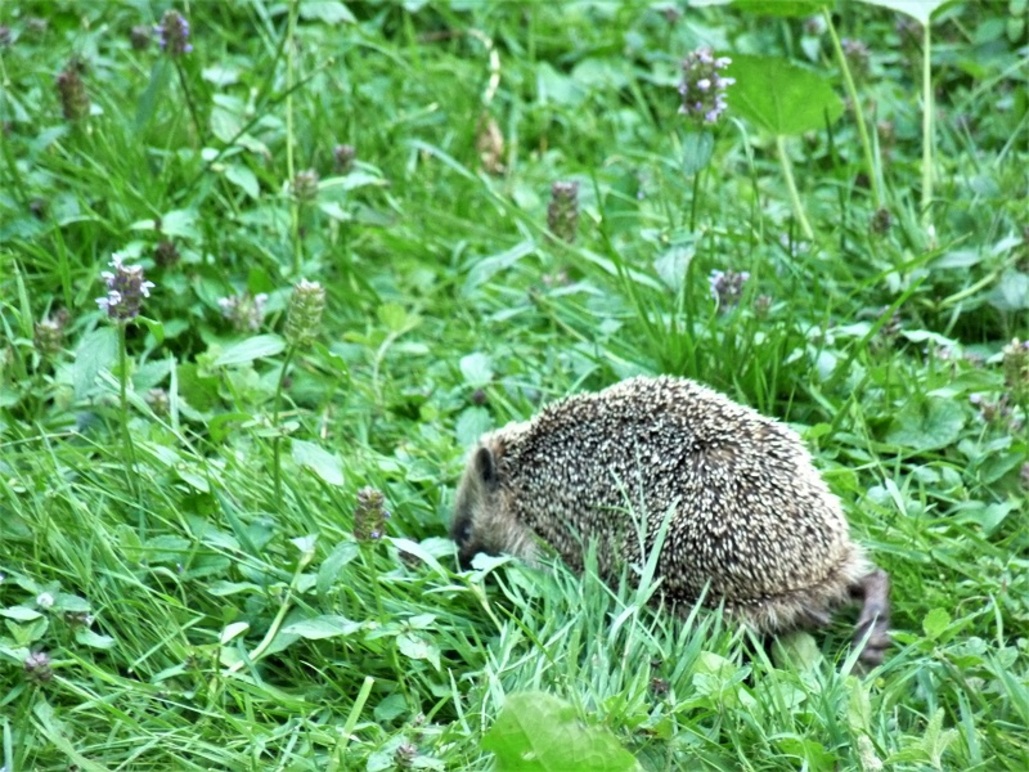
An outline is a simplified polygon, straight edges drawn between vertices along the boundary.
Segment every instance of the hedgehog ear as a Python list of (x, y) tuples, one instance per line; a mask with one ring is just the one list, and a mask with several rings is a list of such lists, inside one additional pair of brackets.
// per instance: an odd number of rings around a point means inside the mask
[(479, 479), (487, 490), (495, 490), (499, 487), (500, 481), (496, 458), (492, 450), (485, 446), (481, 446), (475, 453), (473, 461), (476, 474)]

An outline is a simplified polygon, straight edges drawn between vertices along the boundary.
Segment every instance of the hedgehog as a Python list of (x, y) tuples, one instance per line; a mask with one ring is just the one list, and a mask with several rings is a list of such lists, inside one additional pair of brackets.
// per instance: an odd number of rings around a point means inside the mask
[(457, 492), (451, 531), (461, 565), (467, 569), (476, 553), (510, 554), (535, 563), (549, 550), (581, 573), (588, 544), (594, 543), (598, 570), (607, 581), (616, 581), (623, 569), (643, 566), (657, 544), (658, 598), (674, 608), (688, 610), (698, 603), (717, 608), (766, 637), (829, 623), (832, 612), (849, 601), (862, 602), (854, 639), (862, 664), (879, 665), (889, 644), (889, 583), (887, 574), (873, 565), (852, 538), (839, 501), (823, 481), (798, 435), (786, 426), (687, 378), (638, 376), (596, 393), (579, 394), (546, 406), (533, 420), (511, 423), (482, 437), (471, 453)]

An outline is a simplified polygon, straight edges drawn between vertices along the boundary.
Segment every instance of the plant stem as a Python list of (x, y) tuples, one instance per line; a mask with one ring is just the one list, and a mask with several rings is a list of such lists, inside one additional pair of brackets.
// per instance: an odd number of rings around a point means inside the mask
[[(296, 175), (294, 156), (294, 146), (295, 142), (294, 127), (293, 93), (295, 53), (295, 34), (299, 0), (292, 0), (288, 16), (286, 62), (287, 68), (286, 85), (287, 90), (286, 105), (286, 152), (288, 184), (292, 185)], [(302, 254), (299, 234), (300, 230), (300, 205), (294, 196), (290, 198), (291, 236), (293, 259), (293, 276), (299, 276), (301, 272)]]
[(922, 75), (923, 101), (922, 140), (922, 182), (921, 205), (923, 227), (928, 231), (932, 227), (931, 208), (933, 193), (933, 99), (931, 77), (931, 37), (930, 24), (925, 24), (924, 30), (923, 69)]
[(197, 136), (197, 140), (201, 147), (206, 147), (206, 139), (203, 125), (200, 120), (199, 113), (189, 87), (185, 73), (179, 61), (175, 59), (174, 64), (189, 112), (194, 125)]
[[(120, 420), (126, 458), (126, 473), (128, 486), (134, 498), (139, 502), (139, 496), (136, 484), (136, 476), (135, 467), (136, 463), (134, 446), (129, 426), (129, 417), (127, 393), (128, 369), (128, 363), (126, 337), (127, 324), (122, 322), (117, 325), (119, 346), (119, 380), (120, 402)], [(140, 530), (143, 526), (141, 513)]]
[(282, 436), (279, 424), (279, 420), (282, 392), (291, 360), (296, 350), (295, 344), (291, 344), (287, 350), (278, 381), (274, 398), (272, 423), (276, 433), (273, 439), (273, 474), (275, 497), (276, 502), (281, 502), (282, 498), (281, 473), (281, 444)]
[(874, 206), (878, 210), (882, 205), (881, 184), (865, 120), (860, 108), (860, 103), (856, 87), (839, 38), (833, 24), (831, 14), (827, 8), (823, 8), (823, 15), (826, 21), (839, 67), (843, 76), (845, 88), (851, 104), (861, 143)]
[(776, 135), (776, 146), (794, 212), (803, 234), (808, 241), (814, 241), (814, 233), (806, 217), (799, 195), (792, 170), (792, 165), (789, 158), (785, 144), (785, 137), (781, 135)]
[(698, 199), (700, 191), (700, 177), (704, 170), (699, 170), (694, 174), (690, 216), (690, 232), (695, 234), (696, 228), (696, 221), (698, 206)]

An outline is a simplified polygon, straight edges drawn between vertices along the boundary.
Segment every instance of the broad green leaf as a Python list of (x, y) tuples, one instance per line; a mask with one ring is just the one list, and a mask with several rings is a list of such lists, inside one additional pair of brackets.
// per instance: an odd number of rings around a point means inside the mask
[(18, 621), (32, 621), (43, 617), (42, 613), (34, 609), (22, 606), (12, 606), (5, 608), (0, 608), (0, 616)]
[(322, 615), (312, 618), (295, 621), (283, 626), (280, 632), (286, 635), (294, 635), (311, 640), (316, 640), (334, 637), (351, 635), (361, 629), (361, 624), (340, 615)]
[(141, 134), (155, 114), (159, 103), (168, 82), (170, 74), (174, 71), (169, 57), (157, 57), (151, 70), (150, 77), (146, 88), (138, 99), (137, 104), (134, 128), (137, 134)]
[(246, 632), (250, 629), (250, 623), (243, 621), (238, 621), (229, 624), (224, 628), (219, 637), (219, 642), (223, 645), (228, 643)]
[(76, 350), (75, 361), (72, 371), (72, 380), (75, 397), (80, 400), (91, 390), (100, 371), (111, 369), (118, 358), (118, 333), (113, 327), (104, 325), (83, 336)]
[(285, 348), (285, 340), (276, 334), (264, 334), (249, 338), (228, 347), (217, 357), (214, 363), (215, 366), (232, 366), (250, 363), (254, 360), (280, 354)]
[(472, 406), (463, 410), (456, 421), (455, 432), (458, 443), (461, 447), (469, 447), (473, 444), (486, 432), (493, 427), (492, 417), (487, 409), (477, 406)]
[(843, 113), (843, 103), (825, 77), (780, 58), (734, 54), (726, 73), (737, 81), (728, 90), (727, 98), (730, 110), (743, 116), (759, 127), (774, 135), (795, 135), (822, 128), (838, 119)]
[(923, 621), (923, 629), (929, 639), (934, 640), (938, 639), (947, 632), (951, 622), (951, 618), (949, 614), (945, 609), (939, 608), (935, 608), (927, 614)]
[(400, 334), (417, 327), (421, 320), (417, 315), (409, 314), (404, 307), (396, 303), (385, 303), (378, 308), (377, 315), (380, 321), (392, 333)]
[(824, 7), (830, 4), (829, 0), (733, 0), (732, 7), (749, 13), (781, 17), (803, 18), (816, 14)]
[(201, 236), (197, 224), (198, 212), (194, 209), (180, 209), (168, 211), (160, 217), (160, 230), (163, 235), (179, 237), (189, 239), (197, 239)]
[(952, 0), (859, 0), (864, 3), (890, 9), (907, 15), (915, 19), (925, 27), (929, 24), (932, 16), (939, 8)]
[(892, 444), (923, 450), (937, 449), (951, 445), (957, 441), (966, 420), (965, 414), (961, 406), (950, 400), (932, 399), (910, 401), (895, 416), (893, 425), (886, 437), (886, 441)]
[(89, 629), (81, 629), (75, 632), (75, 639), (77, 643), (87, 646), (91, 648), (106, 650), (111, 648), (115, 645), (116, 641), (113, 637), (97, 633)]
[(292, 457), (297, 464), (310, 470), (323, 481), (334, 486), (340, 486), (344, 484), (343, 464), (339, 456), (326, 450), (317, 444), (297, 439), (293, 439), (292, 444)]
[(680, 290), (685, 282), (689, 265), (695, 255), (695, 247), (693, 243), (673, 245), (663, 252), (654, 262), (655, 271), (669, 289), (676, 292)]
[(714, 137), (711, 131), (703, 130), (699, 131), (691, 131), (683, 137), (683, 164), (684, 172), (688, 175), (695, 174), (705, 168), (712, 158), (714, 146)]
[(467, 385), (472, 388), (481, 388), (490, 384), (493, 379), (493, 372), (489, 356), (481, 352), (477, 352), (463, 357), (459, 362), (460, 369)]
[(242, 164), (231, 164), (226, 168), (225, 175), (228, 180), (240, 188), (249, 196), (254, 199), (258, 199), (260, 192), (260, 187), (256, 176), (250, 168)]
[(440, 648), (424, 637), (413, 633), (405, 632), (397, 636), (397, 644), (401, 653), (410, 659), (429, 661), (438, 672), (440, 669)]
[(495, 723), (482, 739), (481, 748), (496, 755), (496, 769), (500, 772), (625, 772), (640, 769), (636, 759), (621, 746), (613, 735), (605, 729), (585, 726), (573, 706), (549, 694), (538, 692), (508, 694), (503, 708)]
[(1015, 312), (1029, 309), (1029, 273), (1012, 270), (1006, 270), (988, 296), (988, 302), (995, 308), (1001, 311)]
[(346, 5), (338, 0), (302, 0), (298, 10), (300, 17), (306, 21), (320, 21), (327, 24), (356, 23), (356, 19)]
[(541, 104), (552, 103), (573, 107), (580, 105), (587, 98), (588, 90), (569, 76), (559, 72), (546, 62), (541, 62), (537, 68), (537, 98)]
[(465, 294), (490, 280), (495, 274), (512, 266), (523, 258), (535, 252), (535, 244), (531, 241), (524, 241), (503, 252), (486, 257), (478, 258), (470, 270), (463, 289)]
[(344, 566), (345, 566), (358, 556), (360, 550), (359, 545), (352, 541), (343, 541), (337, 545), (321, 564), (317, 572), (316, 589), (319, 594), (325, 594), (334, 584), (338, 579)]

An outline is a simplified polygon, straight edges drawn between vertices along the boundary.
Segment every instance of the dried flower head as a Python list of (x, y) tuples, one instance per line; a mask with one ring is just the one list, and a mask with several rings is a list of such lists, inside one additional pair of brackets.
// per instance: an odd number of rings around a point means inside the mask
[(85, 68), (80, 60), (73, 58), (56, 77), (56, 84), (61, 104), (63, 116), (70, 121), (76, 121), (88, 116), (90, 112), (90, 100), (82, 76)]
[(133, 49), (140, 51), (147, 49), (150, 45), (152, 40), (153, 28), (147, 25), (134, 25), (130, 31), (130, 42)]
[(803, 23), (803, 31), (805, 35), (812, 37), (819, 37), (825, 33), (828, 26), (824, 18), (820, 15), (813, 15), (805, 19)]
[(49, 681), (53, 678), (53, 672), (51, 659), (45, 652), (35, 652), (29, 654), (23, 662), (25, 672), (30, 681), (37, 683), (41, 683)]
[(268, 297), (267, 293), (260, 293), (252, 296), (248, 291), (240, 294), (219, 299), (218, 303), (222, 311), (223, 316), (230, 321), (233, 327), (237, 332), (254, 331), (259, 329), (264, 317), (265, 307)]
[(180, 253), (175, 242), (169, 239), (163, 239), (155, 246), (153, 254), (154, 260), (157, 265), (163, 268), (171, 267), (175, 265), (180, 261), (181, 257)]
[(70, 627), (77, 628), (90, 628), (95, 620), (94, 616), (87, 612), (77, 611), (69, 611), (64, 613), (64, 620)]
[(722, 313), (736, 307), (741, 299), (744, 286), (751, 276), (748, 272), (744, 272), (713, 270), (709, 276), (709, 285), (711, 294), (717, 305), (719, 312)]
[(394, 759), (397, 767), (401, 769), (406, 769), (411, 768), (414, 760), (418, 754), (417, 746), (407, 740), (398, 746), (394, 752)]
[(33, 340), (36, 351), (44, 358), (50, 358), (61, 352), (64, 346), (65, 329), (69, 316), (64, 312), (42, 320), (34, 325), (34, 331)]
[(156, 387), (148, 390), (145, 397), (146, 401), (156, 415), (161, 416), (168, 415), (170, 408), (170, 398), (166, 390), (160, 387)]
[(292, 192), (297, 201), (301, 203), (308, 203), (315, 200), (318, 194), (319, 176), (317, 172), (311, 168), (297, 173), (292, 182)]
[(870, 225), (871, 232), (877, 235), (883, 235), (888, 232), (892, 224), (892, 216), (890, 210), (885, 207), (881, 207), (874, 212)]
[(735, 83), (735, 78), (721, 76), (720, 71), (732, 63), (729, 57), (714, 57), (710, 48), (704, 47), (688, 54), (682, 63), (683, 79), (678, 89), (683, 101), (679, 112), (705, 124), (714, 124), (726, 108), (725, 92), (727, 87)]
[(870, 55), (870, 49), (864, 41), (847, 38), (840, 40), (842, 50), (850, 68), (854, 74), (860, 76), (865, 74), (869, 71)]
[(189, 43), (190, 33), (190, 26), (188, 20), (175, 10), (168, 10), (162, 17), (161, 21), (154, 29), (161, 49), (174, 58), (193, 51), (193, 46)]
[(764, 319), (768, 317), (773, 303), (773, 298), (769, 295), (765, 294), (761, 294), (754, 299), (753, 306), (755, 316), (760, 319)]
[(383, 493), (375, 488), (369, 486), (361, 489), (357, 492), (357, 503), (354, 513), (354, 534), (356, 539), (361, 542), (370, 542), (380, 540), (385, 533), (386, 522), (391, 516), (385, 505), (385, 498)]
[(108, 292), (106, 296), (97, 299), (97, 303), (101, 310), (107, 313), (108, 317), (117, 321), (131, 321), (139, 315), (142, 299), (150, 296), (150, 291), (155, 285), (151, 282), (145, 280), (142, 266), (128, 266), (123, 264), (121, 255), (114, 254), (110, 264), (114, 271), (106, 271), (101, 274), (105, 281)]
[(1007, 395), (1002, 395), (998, 401), (991, 400), (981, 393), (972, 393), (969, 398), (969, 402), (978, 409), (980, 416), (985, 423), (1003, 426), (1011, 425), (1012, 413)]
[(334, 147), (333, 152), (334, 163), (336, 171), (341, 174), (347, 174), (352, 170), (354, 162), (356, 158), (356, 147), (346, 144), (339, 144)]
[(320, 283), (302, 280), (295, 285), (288, 307), (285, 331), (285, 336), (291, 345), (301, 345), (310, 342), (317, 334), (325, 304), (325, 291)]
[(661, 698), (668, 694), (670, 687), (669, 680), (656, 676), (651, 678), (649, 686), (651, 694), (655, 697)]
[(26, 18), (25, 22), (26, 26), (26, 31), (36, 36), (40, 36), (45, 35), (49, 28), (49, 22), (45, 18), (34, 16)]
[(497, 122), (487, 111), (480, 116), (477, 129), (476, 148), (483, 168), (487, 173), (497, 175), (503, 173), (504, 169), (503, 161), (505, 152), (505, 144), (504, 137)]
[(574, 242), (577, 233), (579, 213), (578, 200), (579, 183), (575, 181), (557, 181), (552, 184), (551, 191), (551, 200), (548, 206), (547, 215), (548, 230), (556, 239), (569, 243)]

